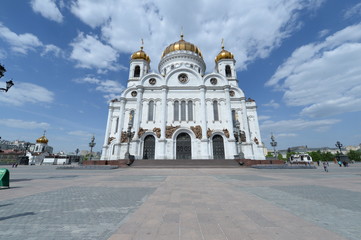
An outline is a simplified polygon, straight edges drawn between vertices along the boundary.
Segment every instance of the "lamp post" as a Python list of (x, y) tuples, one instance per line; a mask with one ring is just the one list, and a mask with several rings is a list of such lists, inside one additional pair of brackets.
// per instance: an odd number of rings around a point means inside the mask
[[(10, 80), (6, 82), (6, 88), (0, 88), (1, 91), (3, 91), (7, 92), (14, 84), (12, 80)], [(0, 78), (4, 76), (4, 74), (6, 71), (5, 67), (4, 66), (0, 64)]]
[(271, 143), (270, 143), (274, 150), (274, 156), (276, 159), (276, 150), (277, 142), (276, 142), (274, 137), (272, 132), (271, 137)]
[(8, 81), (6, 83), (6, 88), (0, 88), (0, 90), (7, 92), (14, 84), (12, 80)]
[(90, 151), (90, 160), (92, 160), (92, 151), (93, 147), (97, 144), (93, 141), (95, 140), (94, 134), (91, 139), (91, 142), (89, 143)]
[(343, 143), (342, 145), (338, 140), (335, 145), (338, 149), (339, 147), (340, 153), (342, 156), (342, 152), (341, 148), (343, 147)]

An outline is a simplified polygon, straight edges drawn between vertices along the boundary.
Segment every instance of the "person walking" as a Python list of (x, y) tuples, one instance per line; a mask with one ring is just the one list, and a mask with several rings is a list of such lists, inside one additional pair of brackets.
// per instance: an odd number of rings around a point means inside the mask
[(328, 165), (329, 165), (327, 161), (324, 161), (323, 163), (324, 171), (327, 172), (328, 172)]

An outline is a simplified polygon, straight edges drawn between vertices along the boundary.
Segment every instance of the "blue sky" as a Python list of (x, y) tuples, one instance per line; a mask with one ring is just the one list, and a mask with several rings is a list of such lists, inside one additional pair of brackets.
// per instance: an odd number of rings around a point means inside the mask
[(130, 55), (139, 49), (144, 38), (144, 49), (151, 59), (152, 71), (157, 72), (161, 53), (168, 45), (178, 40), (182, 28), (186, 40), (196, 45), (201, 49), (207, 65), (207, 73), (214, 70), (214, 58), (221, 49), (221, 39), (225, 38), (225, 48), (233, 53), (237, 62), (239, 84), (247, 96), (256, 99), (263, 143), (269, 148), (271, 132), (275, 135), (279, 149), (303, 145), (311, 147), (333, 147), (337, 140), (346, 145), (359, 145), (361, 141), (361, 2), (354, 0), (343, 1), (335, 0), (280, 0), (266, 1), (232, 0), (228, 1), (204, 0), (175, 1), (161, 0), (138, 1), (116, 0), (2, 0), (0, 10), (0, 62), (8, 70), (0, 81), (0, 87), (4, 87), (6, 81), (12, 78), (15, 84), (7, 93), (0, 91), (0, 137), (7, 140), (22, 140), (34, 142), (46, 130), (50, 145), (57, 151), (71, 152), (76, 149), (89, 150), (88, 144), (92, 135), (96, 138), (95, 150), (100, 151), (104, 138), (109, 100), (119, 96), (127, 81)]

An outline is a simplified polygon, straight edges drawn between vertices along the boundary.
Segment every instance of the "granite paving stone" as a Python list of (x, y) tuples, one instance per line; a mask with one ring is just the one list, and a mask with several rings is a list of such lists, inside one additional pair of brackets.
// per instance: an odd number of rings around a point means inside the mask
[(361, 239), (361, 211), (359, 201), (361, 197), (361, 164), (357, 163), (346, 168), (330, 163), (330, 172), (325, 173), (322, 168), (310, 169), (265, 169), (239, 168), (194, 168), (174, 169), (170, 168), (156, 169), (129, 168), (108, 170), (104, 169), (72, 169), (60, 170), (53, 166), (20, 166), (11, 170), (10, 189), (0, 189), (0, 239), (13, 240), (17, 239), (44, 240), (80, 239), (93, 240), (145, 240), (149, 239), (202, 240), (222, 239), (229, 240), (273, 240), (301, 240), (305, 239), (352, 240)]

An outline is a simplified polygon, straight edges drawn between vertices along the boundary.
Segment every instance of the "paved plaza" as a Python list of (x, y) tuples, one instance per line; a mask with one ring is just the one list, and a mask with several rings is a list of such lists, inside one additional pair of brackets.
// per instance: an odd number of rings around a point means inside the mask
[(0, 189), (0, 239), (13, 240), (49, 240), (53, 239), (96, 240), (127, 240), (131, 239), (142, 240), (154, 239), (159, 240), (241, 240), (293, 240), (316, 239), (339, 240), (345, 239), (354, 240), (361, 240), (361, 164), (352, 164), (347, 168), (330, 164), (330, 172), (326, 173), (321, 167), (314, 169), (265, 169), (243, 168), (169, 168), (158, 169), (128, 168), (109, 170), (58, 169), (54, 166), (20, 166), (16, 168), (9, 167), (11, 189)]

